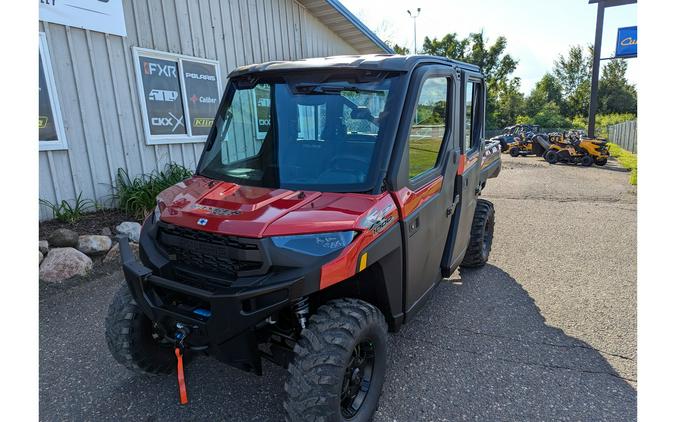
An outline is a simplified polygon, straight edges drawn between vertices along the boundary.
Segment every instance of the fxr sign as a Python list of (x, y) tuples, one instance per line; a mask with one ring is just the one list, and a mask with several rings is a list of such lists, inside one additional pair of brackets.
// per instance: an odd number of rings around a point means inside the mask
[(620, 58), (626, 58), (637, 57), (637, 45), (638, 41), (637, 34), (637, 25), (632, 27), (618, 28), (617, 42), (616, 46), (615, 57)]

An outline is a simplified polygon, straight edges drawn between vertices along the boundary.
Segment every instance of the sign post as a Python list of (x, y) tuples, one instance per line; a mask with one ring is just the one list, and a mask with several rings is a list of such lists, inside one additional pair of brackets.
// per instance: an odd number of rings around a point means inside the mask
[[(594, 50), (591, 86), (591, 94), (589, 112), (589, 119), (588, 134), (591, 138), (595, 136), (595, 120), (598, 104), (598, 96), (599, 74), (600, 58), (602, 43), (602, 34), (604, 22), (604, 14), (605, 8), (637, 3), (637, 0), (589, 0), (589, 4), (597, 4), (597, 9), (596, 28)], [(637, 54), (637, 44), (635, 44), (635, 54)], [(637, 33), (637, 28), (635, 27), (635, 33)], [(634, 39), (637, 40), (637, 35)]]

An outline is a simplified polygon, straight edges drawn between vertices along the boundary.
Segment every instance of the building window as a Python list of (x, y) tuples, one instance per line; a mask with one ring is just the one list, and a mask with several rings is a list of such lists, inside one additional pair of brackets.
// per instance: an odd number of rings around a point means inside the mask
[(196, 142), (203, 142), (207, 138), (219, 105), (222, 90), (219, 65), (216, 61), (138, 48), (134, 48), (134, 55), (139, 93), (143, 117), (146, 140), (148, 144), (162, 144)]
[(448, 85), (446, 77), (432, 77), (424, 81), (413, 116), (414, 120), (410, 132), (408, 140), (409, 156), (409, 178), (411, 179), (435, 167), (438, 161), (439, 154), (446, 130)]
[(39, 148), (41, 151), (46, 150), (60, 150), (67, 149), (67, 145), (57, 92), (56, 89), (46, 38), (44, 33), (40, 33), (39, 36), (39, 131)]

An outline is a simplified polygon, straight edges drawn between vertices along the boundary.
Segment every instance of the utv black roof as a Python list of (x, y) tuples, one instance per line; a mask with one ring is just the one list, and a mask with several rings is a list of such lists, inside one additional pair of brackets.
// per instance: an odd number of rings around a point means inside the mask
[(229, 78), (266, 72), (278, 72), (302, 70), (341, 69), (357, 69), (383, 71), (391, 71), (406, 72), (411, 70), (420, 63), (428, 63), (451, 64), (457, 68), (479, 72), (480, 70), (478, 66), (437, 56), (422, 55), (369, 54), (371, 55), (347, 55), (305, 59), (293, 61), (274, 61), (257, 64), (253, 64), (237, 68), (229, 74)]

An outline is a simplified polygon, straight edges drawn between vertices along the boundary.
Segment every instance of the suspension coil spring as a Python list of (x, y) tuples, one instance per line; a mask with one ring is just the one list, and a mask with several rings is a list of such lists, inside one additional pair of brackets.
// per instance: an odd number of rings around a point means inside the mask
[(307, 317), (309, 314), (309, 301), (307, 297), (303, 297), (296, 300), (293, 304), (293, 309), (300, 325), (302, 329), (306, 328), (307, 322)]

